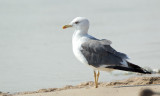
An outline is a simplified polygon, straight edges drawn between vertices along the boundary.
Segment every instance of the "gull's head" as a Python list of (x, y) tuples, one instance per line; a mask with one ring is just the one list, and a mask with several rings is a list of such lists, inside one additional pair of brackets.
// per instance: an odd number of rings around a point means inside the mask
[(71, 21), (68, 25), (64, 25), (63, 28), (64, 29), (71, 27), (73, 27), (77, 30), (84, 30), (82, 31), (88, 30), (89, 26), (89, 22), (87, 18), (83, 17), (77, 17)]

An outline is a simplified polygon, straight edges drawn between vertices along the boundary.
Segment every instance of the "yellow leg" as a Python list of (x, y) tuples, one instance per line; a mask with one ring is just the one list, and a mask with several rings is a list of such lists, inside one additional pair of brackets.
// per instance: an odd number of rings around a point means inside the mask
[(96, 78), (96, 88), (98, 88), (98, 83), (100, 72), (98, 71)]
[(94, 81), (95, 85), (95, 88), (98, 88), (96, 86), (97, 84), (96, 73), (95, 69), (94, 71), (94, 75), (95, 83)]
[(94, 74), (95, 84), (95, 88), (98, 88), (98, 82), (100, 73), (99, 70), (97, 74), (95, 70), (94, 69)]

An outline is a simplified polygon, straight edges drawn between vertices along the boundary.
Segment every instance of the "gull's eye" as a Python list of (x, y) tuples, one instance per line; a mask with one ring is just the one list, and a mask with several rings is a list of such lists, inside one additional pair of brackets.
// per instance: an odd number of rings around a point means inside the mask
[(76, 21), (75, 24), (78, 24), (80, 22)]

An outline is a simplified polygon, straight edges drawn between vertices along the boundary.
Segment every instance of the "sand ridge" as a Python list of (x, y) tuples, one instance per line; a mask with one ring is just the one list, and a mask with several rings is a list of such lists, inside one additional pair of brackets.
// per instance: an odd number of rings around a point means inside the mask
[[(119, 87), (124, 86), (122, 87), (127, 86), (138, 86), (143, 85), (147, 86), (156, 84), (159, 85), (160, 83), (160, 77), (134, 77), (124, 80), (122, 80), (114, 82), (100, 82), (99, 85), (100, 88), (104, 88), (117, 87), (115, 86)], [(66, 90), (79, 89), (85, 89), (83, 88), (87, 89), (94, 88), (94, 82), (92, 81), (88, 81), (90, 82), (85, 82), (75, 86), (69, 85), (66, 86), (62, 88), (54, 88), (42, 89), (35, 91), (25, 92), (21, 92), (14, 94), (9, 94), (5, 96), (17, 96), (17, 95), (19, 96), (27, 94), (45, 93), (54, 92), (58, 92)]]

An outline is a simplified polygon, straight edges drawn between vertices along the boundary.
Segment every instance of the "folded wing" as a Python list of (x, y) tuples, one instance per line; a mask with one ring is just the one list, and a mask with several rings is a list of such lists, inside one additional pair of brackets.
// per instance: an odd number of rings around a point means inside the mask
[(106, 67), (109, 66), (126, 66), (122, 63), (124, 63), (124, 59), (127, 59), (128, 58), (126, 54), (118, 52), (110, 46), (111, 42), (111, 41), (103, 39), (104, 40), (89, 40), (89, 41), (82, 44), (81, 47), (82, 47), (81, 51), (85, 58), (87, 59), (88, 63), (89, 64), (96, 67), (100, 67), (105, 65)]

